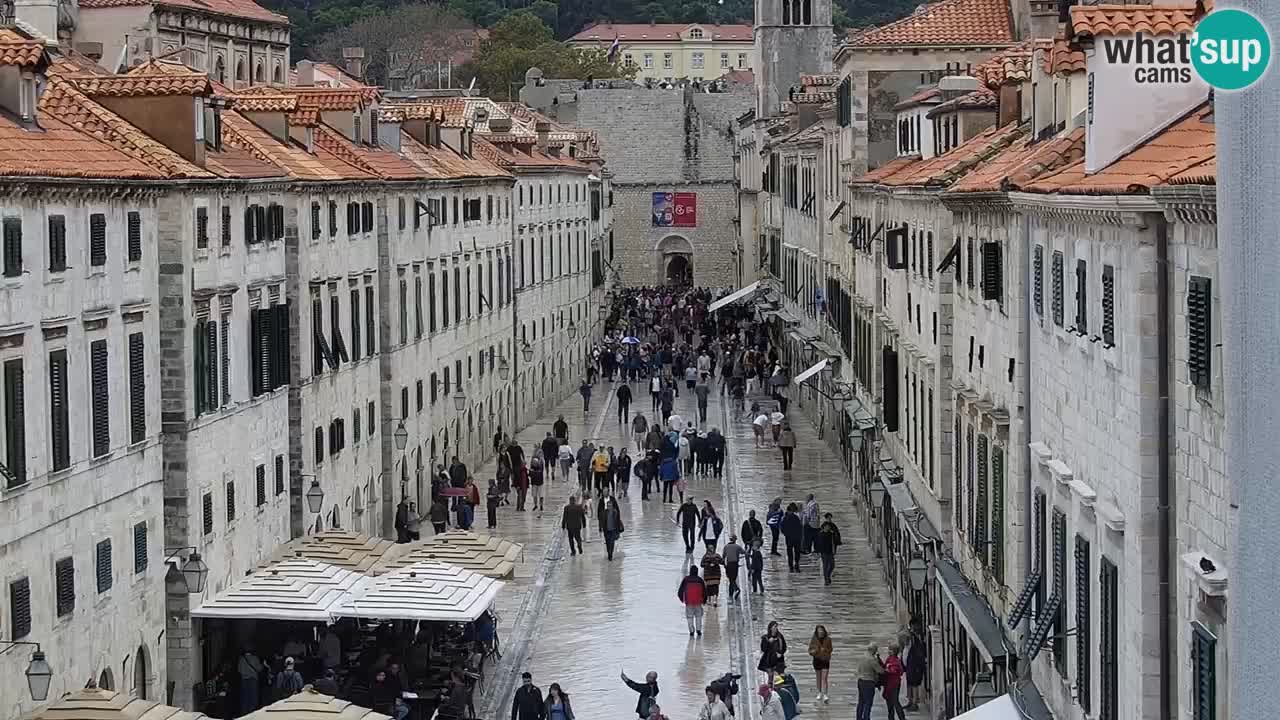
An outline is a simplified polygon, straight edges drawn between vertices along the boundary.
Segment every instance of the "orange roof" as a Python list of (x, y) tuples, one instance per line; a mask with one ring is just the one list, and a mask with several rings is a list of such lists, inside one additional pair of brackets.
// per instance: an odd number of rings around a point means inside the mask
[(1181, 5), (1076, 5), (1071, 7), (1070, 31), (1075, 37), (1088, 36), (1134, 34), (1141, 32), (1152, 35), (1162, 35), (1188, 33), (1193, 30), (1198, 19), (1194, 2)]
[(121, 76), (84, 76), (69, 78), (83, 92), (91, 96), (122, 97), (137, 96), (202, 96), (211, 91), (212, 87), (207, 76), (200, 74), (183, 75), (165, 74), (130, 74)]
[(935, 86), (919, 91), (910, 97), (894, 106), (893, 110), (898, 111), (905, 110), (923, 104), (941, 101), (942, 93), (941, 89)]
[(640, 42), (665, 42), (679, 39), (688, 29), (695, 27), (703, 29), (704, 39), (719, 41), (752, 42), (753, 38), (753, 26), (744, 24), (722, 25), (693, 23), (689, 24), (654, 24), (650, 23), (620, 24), (603, 23), (589, 26), (570, 38), (569, 42), (595, 42), (610, 43), (616, 38), (621, 42), (633, 43)]
[(1055, 74), (1082, 71), (1086, 70), (1086, 59), (1084, 53), (1080, 49), (1072, 47), (1068, 41), (1062, 38), (1058, 38), (1050, 45), (1046, 44), (1042, 49), (1041, 63), (1043, 71), (1047, 74)]
[(1216, 185), (1216, 153), (1215, 156), (1185, 170), (1173, 176), (1169, 181), (1169, 185), (1185, 185), (1189, 184), (1204, 185)]
[(46, 51), (43, 43), (27, 36), (11, 28), (0, 28), (0, 65), (8, 66), (31, 67), (47, 61)]
[(974, 75), (984, 87), (995, 89), (1009, 82), (1021, 82), (1031, 79), (1032, 46), (1030, 42), (1024, 42), (1015, 47), (1002, 51), (974, 68)]
[(296, 110), (298, 105), (298, 99), (296, 95), (282, 94), (264, 94), (244, 95), (232, 95), (233, 107), (237, 110), (247, 112), (292, 112)]
[(296, 127), (317, 127), (320, 123), (320, 113), (318, 109), (314, 108), (298, 108), (300, 109), (286, 115), (286, 120), (289, 125)]
[(943, 0), (922, 6), (912, 15), (879, 27), (850, 33), (846, 45), (856, 48), (918, 46), (998, 46), (1014, 43), (1015, 37), (1006, 0)]
[(395, 153), (380, 148), (354, 144), (339, 132), (325, 125), (320, 125), (315, 131), (314, 137), (316, 148), (322, 149), (352, 166), (377, 177), (393, 180), (411, 180), (420, 178), (420, 171), (410, 162), (405, 160)]
[(1070, 132), (1045, 141), (1035, 142), (1031, 136), (1025, 135), (994, 157), (962, 178), (949, 189), (950, 193), (982, 192), (998, 192), (1023, 185), (1046, 173), (1081, 159), (1084, 151), (1084, 128), (1078, 128)]
[(4, 115), (0, 115), (0, 176), (81, 178), (134, 180), (141, 179), (163, 179), (165, 174), (106, 142), (73, 128), (52, 115), (45, 114), (39, 118), (40, 131), (28, 130)]
[(401, 120), (418, 120), (439, 121), (444, 119), (444, 113), (442, 109), (432, 104), (424, 103), (405, 103), (407, 104), (384, 105), (380, 106), (381, 116)]
[(985, 88), (977, 90), (955, 98), (940, 104), (930, 110), (926, 115), (930, 118), (950, 112), (968, 110), (978, 110), (995, 109), (998, 105), (997, 97), (992, 90)]
[(288, 18), (265, 9), (251, 0), (80, 0), (79, 5), (80, 9), (94, 9), (118, 7), (131, 7), (157, 5), (223, 16), (254, 20), (267, 23), (288, 25)]
[(294, 142), (282, 142), (244, 117), (232, 112), (223, 112), (222, 117), (223, 143), (246, 151), (260, 161), (274, 164), (284, 169), (290, 177), (302, 180), (357, 180), (372, 179), (372, 175), (351, 165), (332, 155), (317, 144), (312, 154)]
[(495, 136), (478, 136), (472, 141), (476, 154), (503, 168), (525, 169), (539, 169), (556, 168), (585, 172), (589, 171), (588, 166), (574, 158), (563, 156), (557, 157), (540, 151), (522, 142), (502, 142), (495, 140)]
[(948, 152), (928, 159), (915, 159), (911, 162), (896, 168), (891, 172), (885, 174), (886, 166), (875, 171), (879, 176), (873, 179), (868, 179), (869, 174), (854, 180), (858, 184), (877, 184), (902, 187), (911, 186), (949, 186), (979, 165), (988, 161), (1020, 138), (1023, 133), (1017, 123), (1011, 123), (1003, 127), (994, 127), (976, 135)]
[(222, 177), (244, 179), (267, 178), (280, 178), (287, 177), (288, 173), (281, 167), (261, 160), (244, 149), (223, 145), (219, 151), (206, 151), (206, 168)]
[(873, 170), (857, 178), (851, 180), (851, 184), (874, 184), (879, 183), (902, 172), (920, 160), (918, 154), (896, 158)]
[[(407, 132), (401, 132), (401, 150), (405, 158), (412, 162), (417, 166), (422, 177), (428, 179), (502, 178), (511, 176), (508, 172), (482, 157), (475, 156), (468, 158), (462, 157), (447, 147), (433, 148), (425, 146), (418, 142)], [(475, 144), (477, 151), (476, 155), (482, 155), (480, 146), (484, 144), (482, 140), (476, 139)]]
[(287, 92), (297, 94), (299, 106), (313, 107), (323, 110), (356, 110), (362, 105), (376, 101), (380, 92), (375, 88), (336, 88), (314, 87), (287, 87)]
[(1191, 177), (1202, 177), (1205, 169), (1197, 167), (1216, 157), (1215, 127), (1210, 106), (1206, 103), (1175, 121), (1145, 143), (1098, 172), (1086, 176), (1082, 160), (1026, 185), (1025, 189), (1032, 192), (1074, 194), (1123, 194), (1148, 192), (1151, 187), (1165, 183), (1185, 172), (1192, 171)]

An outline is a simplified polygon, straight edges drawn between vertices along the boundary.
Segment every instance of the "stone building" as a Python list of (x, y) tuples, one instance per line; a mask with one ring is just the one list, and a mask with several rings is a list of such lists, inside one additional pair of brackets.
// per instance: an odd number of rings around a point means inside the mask
[(629, 24), (598, 23), (585, 28), (567, 41), (576, 48), (610, 51), (615, 41), (619, 44), (616, 52), (623, 65), (635, 68), (637, 81), (714, 80), (733, 70), (752, 70), (752, 29), (750, 25), (681, 24), (635, 23)]
[(756, 0), (753, 30), (756, 85), (755, 113), (758, 119), (765, 120), (784, 113), (783, 104), (791, 99), (791, 90), (800, 84), (802, 74), (830, 74), (832, 67), (832, 5), (830, 0)]
[(598, 139), (601, 154), (610, 159), (612, 203), (616, 221), (615, 263), (624, 284), (639, 285), (691, 282), (698, 286), (723, 287), (738, 284), (741, 274), (732, 122), (751, 106), (751, 95), (731, 92), (711, 93), (690, 86), (668, 89), (637, 87), (597, 87), (568, 89), (553, 81), (544, 81), (536, 68), (527, 75), (520, 99), (553, 120), (592, 131)]

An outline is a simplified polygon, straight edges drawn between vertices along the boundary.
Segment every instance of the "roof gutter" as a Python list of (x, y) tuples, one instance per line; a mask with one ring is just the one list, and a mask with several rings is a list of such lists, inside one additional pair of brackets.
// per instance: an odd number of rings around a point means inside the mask
[(1157, 312), (1159, 413), (1158, 506), (1159, 637), (1160, 671), (1159, 677), (1160, 717), (1175, 718), (1178, 710), (1174, 694), (1176, 667), (1174, 657), (1172, 624), (1175, 620), (1172, 570), (1174, 511), (1172, 504), (1173, 487), (1172, 454), (1174, 444), (1171, 416), (1171, 397), (1174, 391), (1172, 378), (1171, 323), (1172, 302), (1170, 286), (1173, 271), (1169, 255), (1169, 225), (1164, 213), (1153, 213), (1156, 235), (1157, 273)]

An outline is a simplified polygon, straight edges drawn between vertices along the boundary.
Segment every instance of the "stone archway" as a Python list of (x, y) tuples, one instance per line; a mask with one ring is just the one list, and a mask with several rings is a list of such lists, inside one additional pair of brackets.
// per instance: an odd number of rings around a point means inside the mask
[(677, 234), (670, 234), (659, 240), (654, 246), (655, 266), (658, 270), (657, 283), (675, 286), (689, 286), (694, 284), (694, 249), (687, 237)]

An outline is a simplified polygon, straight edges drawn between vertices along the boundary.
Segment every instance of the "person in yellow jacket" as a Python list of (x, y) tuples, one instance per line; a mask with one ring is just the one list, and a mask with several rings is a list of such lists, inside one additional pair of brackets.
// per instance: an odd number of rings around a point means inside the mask
[[(598, 448), (591, 461), (592, 469), (594, 477), (594, 484), (597, 494), (601, 495), (605, 494), (606, 486), (611, 486), (609, 471), (611, 459), (604, 446)], [(610, 493), (612, 488), (608, 487)]]

